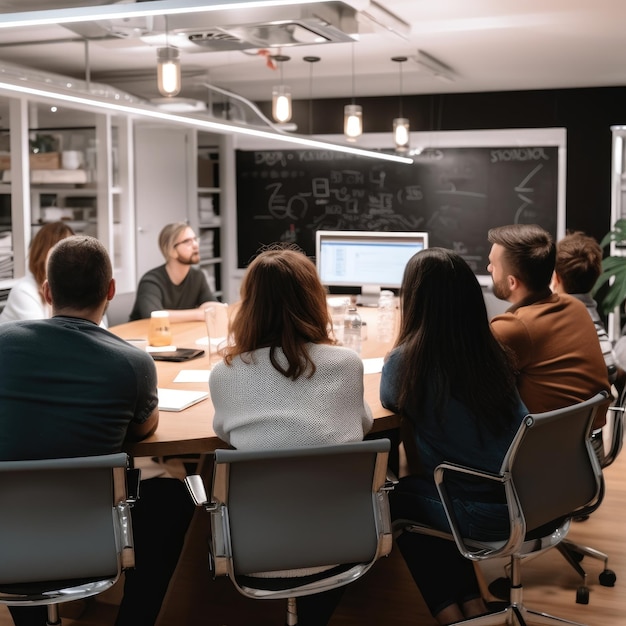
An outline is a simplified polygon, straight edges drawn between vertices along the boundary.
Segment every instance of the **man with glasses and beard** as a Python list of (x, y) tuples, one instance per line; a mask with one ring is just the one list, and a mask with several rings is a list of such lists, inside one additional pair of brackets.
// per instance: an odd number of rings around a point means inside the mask
[(139, 282), (135, 302), (130, 315), (130, 320), (149, 318), (153, 310), (168, 310), (171, 322), (204, 321), (204, 309), (210, 302), (218, 300), (212, 292), (202, 271), (194, 267), (200, 260), (198, 240), (192, 228), (184, 222), (167, 224), (159, 234), (159, 246), (166, 262), (162, 265), (146, 272)]
[[(551, 234), (536, 225), (516, 224), (490, 229), (488, 239), (492, 245), (487, 268), (493, 278), (493, 295), (512, 304), (506, 312), (493, 318), (491, 324), (494, 335), (512, 354), (517, 375), (517, 386), (521, 397), (530, 412), (542, 412), (564, 407), (588, 399), (602, 390), (609, 391), (608, 375), (594, 325), (584, 305), (569, 294), (551, 293), (550, 284), (555, 265), (556, 247)], [(593, 428), (599, 428), (605, 423), (605, 411), (599, 410)]]

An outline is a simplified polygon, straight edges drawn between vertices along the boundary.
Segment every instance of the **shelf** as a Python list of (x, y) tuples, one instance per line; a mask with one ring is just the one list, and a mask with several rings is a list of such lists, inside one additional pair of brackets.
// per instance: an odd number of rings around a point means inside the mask
[(213, 258), (205, 259), (201, 259), (199, 263), (200, 266), (221, 264), (219, 263), (223, 262), (221, 257), (215, 257)]
[(199, 226), (200, 229), (207, 229), (220, 228), (221, 226), (221, 221), (219, 218), (209, 223), (200, 223)]
[(198, 194), (219, 194), (221, 190), (219, 189), (221, 188), (213, 187), (199, 187), (197, 190)]
[[(83, 185), (88, 184), (87, 171), (78, 169), (76, 170), (52, 169), (30, 170), (30, 181), (31, 185), (49, 185), (53, 186), (62, 185)], [(11, 182), (11, 170), (4, 170), (2, 176), (2, 181), (7, 183)]]
[(35, 193), (44, 194), (54, 194), (79, 197), (81, 196), (96, 197), (98, 190), (94, 187), (82, 187), (70, 186), (64, 187), (57, 185), (53, 186), (49, 185), (37, 185), (35, 186), (31, 186), (31, 191)]

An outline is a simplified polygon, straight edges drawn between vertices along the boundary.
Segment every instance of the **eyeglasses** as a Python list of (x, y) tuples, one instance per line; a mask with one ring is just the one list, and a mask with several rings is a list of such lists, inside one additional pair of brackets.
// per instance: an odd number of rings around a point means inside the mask
[(181, 245), (190, 246), (194, 244), (194, 243), (198, 243), (198, 238), (196, 237), (191, 237), (177, 243), (172, 246), (175, 248)]

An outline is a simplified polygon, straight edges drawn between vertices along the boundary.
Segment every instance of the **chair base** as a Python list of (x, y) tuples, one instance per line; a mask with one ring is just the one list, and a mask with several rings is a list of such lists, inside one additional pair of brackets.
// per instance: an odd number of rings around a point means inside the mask
[(461, 621), (455, 624), (466, 626), (525, 626), (531, 625), (560, 626), (566, 625), (573, 626), (587, 626), (581, 623), (576, 622), (527, 608), (523, 605), (514, 603), (510, 605), (501, 611)]
[(298, 620), (297, 609), (296, 598), (290, 597), (287, 601), (286, 626), (297, 626)]
[(46, 626), (61, 626), (61, 620), (59, 616), (59, 608), (57, 604), (52, 604), (47, 606), (47, 617)]
[(593, 548), (580, 545), (568, 540), (564, 540), (557, 547), (560, 553), (572, 567), (582, 577), (582, 585), (577, 589), (576, 598), (576, 602), (580, 604), (589, 604), (589, 589), (587, 583), (587, 573), (580, 563), (585, 556), (596, 559), (602, 562), (604, 566), (603, 570), (599, 575), (599, 581), (601, 585), (609, 587), (614, 586), (617, 578), (615, 572), (608, 568), (608, 555)]

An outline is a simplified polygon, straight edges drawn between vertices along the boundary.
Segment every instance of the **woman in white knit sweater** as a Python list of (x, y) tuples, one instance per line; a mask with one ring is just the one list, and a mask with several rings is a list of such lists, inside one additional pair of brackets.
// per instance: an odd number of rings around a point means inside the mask
[(363, 397), (363, 366), (360, 357), (352, 350), (337, 346), (327, 333), (330, 323), (324, 288), (320, 282), (314, 264), (300, 251), (280, 248), (263, 251), (250, 265), (241, 285), (241, 303), (231, 325), (232, 344), (224, 350), (224, 360), (213, 368), (210, 379), (211, 398), (215, 408), (214, 429), (219, 437), (238, 449), (278, 448), (321, 445), (361, 440), (372, 426), (372, 414)]
[[(363, 366), (360, 357), (352, 350), (337, 346), (328, 334), (330, 323), (325, 291), (319, 280), (314, 264), (299, 250), (279, 248), (264, 251), (251, 263), (242, 282), (240, 305), (231, 323), (232, 344), (224, 350), (224, 360), (213, 368), (209, 382), (212, 401), (215, 409), (214, 430), (219, 437), (238, 449), (263, 449), (321, 445), (361, 440), (372, 426), (372, 414), (363, 397)], [(338, 589), (297, 599), (299, 626), (325, 626), (344, 590)]]

